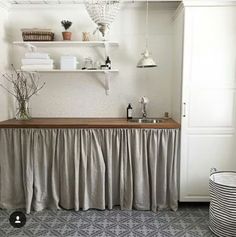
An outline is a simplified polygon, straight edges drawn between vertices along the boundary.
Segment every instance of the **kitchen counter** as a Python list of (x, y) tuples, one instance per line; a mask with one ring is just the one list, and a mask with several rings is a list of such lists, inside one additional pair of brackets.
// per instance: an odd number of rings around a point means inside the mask
[(145, 123), (131, 122), (126, 119), (122, 118), (32, 118), (34, 119), (24, 121), (20, 120), (12, 119), (0, 122), (0, 128), (154, 128), (152, 129), (165, 128), (172, 129), (176, 128), (180, 128), (180, 124), (176, 122), (172, 119), (163, 120), (163, 122), (159, 123)]
[(177, 174), (179, 151), (179, 129), (180, 125), (171, 119), (156, 124), (131, 122), (121, 118), (35, 118), (27, 121), (22, 121), (11, 119), (0, 123), (0, 165), (1, 169), (0, 176), (0, 208), (11, 209), (25, 208), (28, 214), (31, 210), (40, 211), (47, 208), (56, 210), (61, 208), (78, 211), (93, 208), (103, 210), (107, 207), (111, 209), (119, 204), (122, 210), (130, 210), (134, 208), (138, 210), (151, 210), (155, 212), (164, 206), (177, 211), (178, 198)]

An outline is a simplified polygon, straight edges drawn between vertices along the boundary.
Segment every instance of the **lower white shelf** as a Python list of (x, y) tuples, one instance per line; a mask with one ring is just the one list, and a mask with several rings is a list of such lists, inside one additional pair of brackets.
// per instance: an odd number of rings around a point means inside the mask
[[(107, 96), (108, 94), (109, 96), (110, 87), (110, 83), (111, 73), (118, 73), (119, 71), (118, 69), (104, 70), (84, 70), (80, 69), (76, 70), (66, 70), (55, 69), (51, 70), (24, 70), (24, 72), (27, 72), (32, 74), (37, 73), (104, 73), (105, 76), (103, 77), (105, 78), (104, 85), (105, 91)], [(23, 70), (18, 70), (21, 71)]]
[(104, 70), (84, 70), (80, 69), (76, 70), (66, 70), (54, 69), (52, 70), (24, 70), (22, 71), (31, 72), (50, 73), (82, 73), (80, 72), (85, 73), (110, 73), (119, 72), (119, 70), (118, 69)]

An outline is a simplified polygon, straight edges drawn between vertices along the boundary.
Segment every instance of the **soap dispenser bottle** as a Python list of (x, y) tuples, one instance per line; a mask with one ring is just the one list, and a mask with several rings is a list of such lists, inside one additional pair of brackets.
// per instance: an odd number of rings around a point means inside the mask
[(127, 120), (132, 119), (132, 114), (133, 110), (132, 112), (133, 109), (131, 105), (131, 103), (129, 103), (127, 109)]
[(111, 61), (108, 55), (107, 58), (105, 62), (107, 68), (110, 69), (111, 69)]

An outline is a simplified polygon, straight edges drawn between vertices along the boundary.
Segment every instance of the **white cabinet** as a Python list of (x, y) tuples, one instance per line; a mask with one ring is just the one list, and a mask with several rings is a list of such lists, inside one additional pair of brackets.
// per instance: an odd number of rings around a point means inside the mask
[(183, 65), (182, 97), (181, 146), (180, 179), (180, 201), (209, 201), (208, 184), (209, 171), (211, 167), (215, 167), (221, 170), (236, 170), (236, 138), (235, 133), (236, 97), (235, 98), (236, 87), (236, 6), (229, 6), (216, 6), (212, 7), (206, 6), (185, 7), (184, 22), (184, 42)]

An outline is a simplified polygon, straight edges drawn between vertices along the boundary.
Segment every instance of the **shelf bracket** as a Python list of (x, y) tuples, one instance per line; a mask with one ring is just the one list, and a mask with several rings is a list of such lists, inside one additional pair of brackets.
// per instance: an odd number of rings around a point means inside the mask
[(105, 84), (105, 89), (106, 95), (109, 95), (110, 91), (110, 78), (111, 74), (107, 71), (103, 73), (105, 73), (105, 82), (104, 86)]
[(37, 51), (37, 47), (32, 44), (28, 43), (26, 43), (24, 44), (25, 48), (29, 51), (27, 52), (36, 52)]

